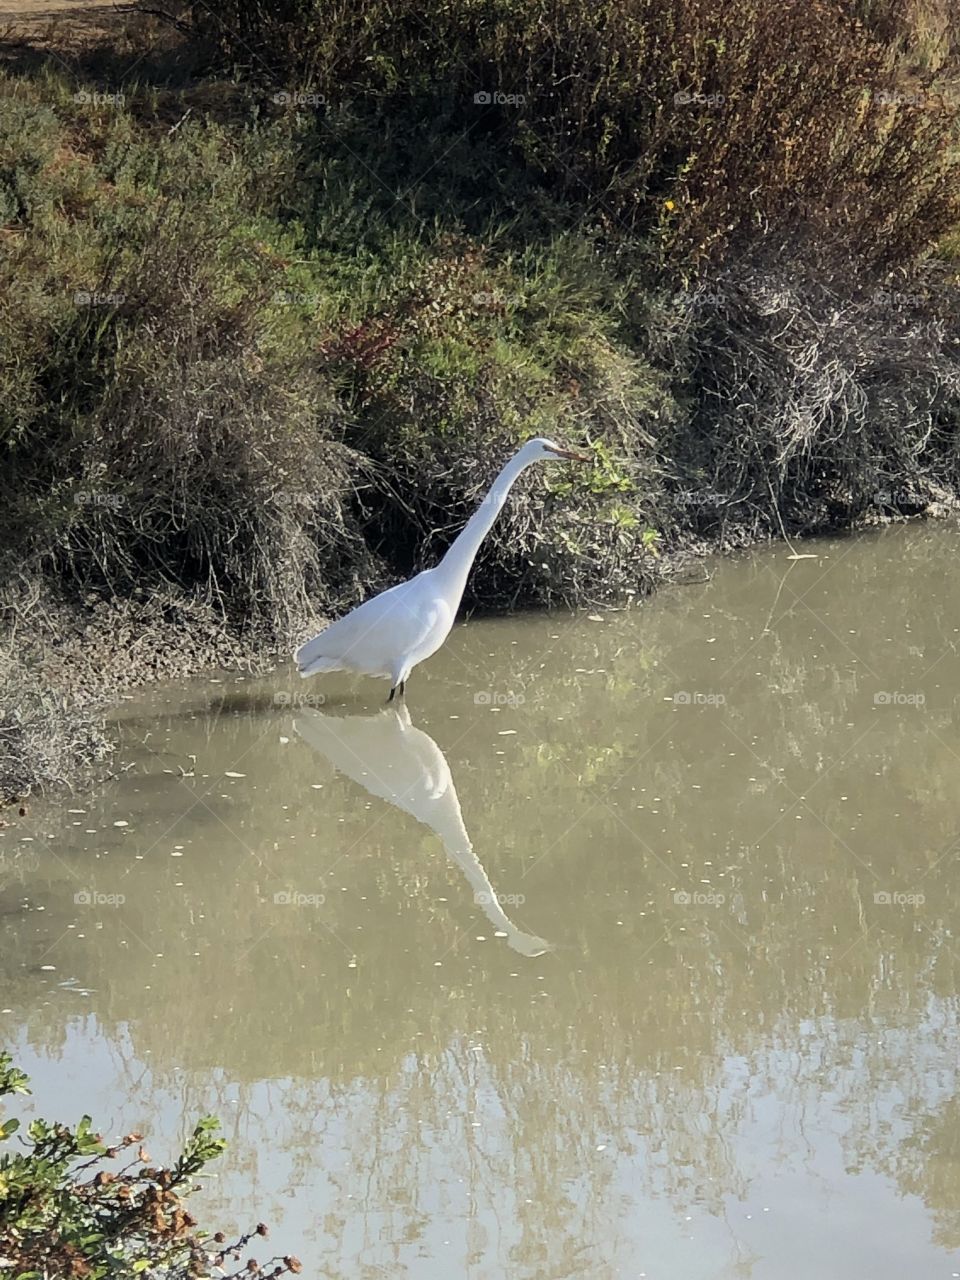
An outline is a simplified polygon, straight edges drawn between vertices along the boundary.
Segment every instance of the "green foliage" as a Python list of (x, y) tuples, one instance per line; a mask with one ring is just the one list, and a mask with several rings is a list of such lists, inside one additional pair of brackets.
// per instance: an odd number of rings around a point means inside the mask
[[(647, 238), (675, 270), (713, 268), (762, 235), (782, 246), (801, 238), (805, 251), (898, 265), (933, 243), (957, 221), (960, 199), (952, 157), (953, 113), (927, 110), (896, 93), (898, 81), (879, 17), (872, 30), (853, 20), (848, 2), (797, 0), (601, 0), (480, 0), (441, 6), (427, 17), (413, 1), (364, 0), (347, 6), (338, 0), (284, 0), (268, 5), (229, 0), (214, 12), (204, 4), (192, 7), (195, 28), (230, 58), (288, 89), (307, 83), (326, 99), (329, 122), (339, 131), (341, 111), (372, 114), (382, 121), (413, 115), (412, 145), (422, 149), (425, 121), (443, 119), (454, 157), (435, 162), (456, 188), (499, 189), (499, 174), (522, 160), (545, 195), (604, 223), (608, 235), (624, 230)], [(454, 139), (471, 137), (472, 169)], [(403, 187), (419, 184), (413, 166)]]
[(6, 572), (33, 563), (78, 586), (122, 594), (151, 579), (201, 591), (236, 620), (268, 616), (283, 630), (307, 597), (334, 599), (370, 560), (344, 516), (353, 485), (346, 452), (315, 427), (327, 394), (315, 375), (308, 329), (291, 324), (276, 296), (293, 245), (287, 231), (264, 213), (276, 204), (285, 157), (283, 129), (229, 131), (198, 121), (162, 137), (115, 105), (96, 111), (71, 99), (64, 84), (6, 81), (3, 95), (15, 110), (0, 113), (0, 186), (12, 217), (10, 250), (0, 264), (3, 334), (0, 344), (0, 439), (7, 448), (0, 480), (0, 536)]
[(648, 527), (643, 530), (642, 537), (642, 543), (645, 548), (655, 555), (659, 554), (658, 549), (661, 538), (660, 533), (656, 530)]
[[(99, 111), (74, 101), (66, 83), (52, 74), (41, 83), (7, 79), (0, 140), (16, 237), (1, 267), (0, 432), (7, 452), (0, 478), (0, 575), (39, 570), (79, 592), (123, 596), (137, 589), (190, 591), (214, 603), (236, 627), (261, 628), (276, 644), (291, 644), (309, 611), (340, 607), (444, 549), (432, 537), (466, 514), (497, 468), (522, 440), (536, 433), (598, 438), (598, 470), (560, 488), (547, 507), (538, 485), (486, 548), (476, 594), (487, 603), (521, 592), (526, 600), (579, 599), (597, 586), (596, 564), (608, 559), (607, 590), (636, 585), (637, 561), (604, 524), (604, 496), (640, 485), (649, 467), (646, 438), (634, 424), (667, 402), (663, 380), (624, 340), (621, 319), (633, 304), (626, 282), (604, 266), (586, 236), (559, 229), (534, 246), (494, 217), (469, 234), (431, 227), (399, 206), (379, 210), (356, 186), (371, 173), (363, 152), (379, 142), (363, 125), (345, 148), (295, 113), (247, 125), (188, 120), (173, 133), (155, 128), (152, 99), (143, 93)], [(601, 461), (617, 455), (619, 478)]]
[[(29, 1124), (22, 1151), (4, 1151), (0, 1158), (0, 1250), (15, 1280), (38, 1280), (55, 1275), (60, 1280), (103, 1280), (149, 1273), (165, 1280), (184, 1280), (225, 1274), (225, 1259), (240, 1262), (240, 1253), (253, 1237), (268, 1234), (264, 1225), (228, 1244), (222, 1232), (209, 1239), (182, 1204), (193, 1180), (226, 1146), (217, 1134), (218, 1122), (210, 1117), (201, 1119), (176, 1162), (169, 1169), (152, 1165), (135, 1132), (108, 1146), (93, 1129), (91, 1117), (84, 1115), (75, 1127), (36, 1119)], [(251, 1266), (249, 1260), (231, 1273), (234, 1279), (254, 1273), (278, 1277), (300, 1271), (297, 1258), (290, 1256)], [(0, 1055), (0, 1096), (29, 1092), (27, 1078), (5, 1053)], [(0, 1126), (0, 1142), (7, 1142), (20, 1128), (15, 1116)], [(138, 1157), (125, 1160), (125, 1152), (138, 1147)]]

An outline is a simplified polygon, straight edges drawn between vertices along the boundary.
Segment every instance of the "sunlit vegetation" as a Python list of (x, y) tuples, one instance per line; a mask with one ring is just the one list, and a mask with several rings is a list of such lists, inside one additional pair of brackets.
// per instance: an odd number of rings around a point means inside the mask
[[(260, 1262), (246, 1251), (249, 1244), (269, 1234), (264, 1223), (237, 1239), (201, 1231), (183, 1202), (204, 1167), (221, 1154), (226, 1144), (216, 1133), (219, 1124), (210, 1117), (199, 1120), (183, 1152), (170, 1167), (156, 1167), (137, 1132), (106, 1142), (92, 1127), (91, 1116), (84, 1116), (75, 1127), (34, 1118), (21, 1135), (21, 1121), (14, 1115), (0, 1125), (0, 1253), (15, 1280), (120, 1280), (146, 1274), (166, 1280), (202, 1280), (215, 1275), (223, 1280), (259, 1275), (274, 1280), (301, 1272), (301, 1263), (293, 1254)], [(0, 1053), (0, 1097), (29, 1093), (29, 1081), (6, 1053)]]
[[(597, 6), (472, 0), (424, 17), (415, 5), (288, 0), (275, 4), (181, 5), (164, 44), (152, 27), (66, 59), (10, 58), (0, 78), (0, 440), (0, 595), (29, 639), (65, 606), (83, 621), (104, 600), (133, 606), (123, 667), (147, 676), (157, 625), (205, 619), (193, 647), (202, 665), (211, 616), (235, 649), (286, 650), (319, 614), (331, 614), (435, 559), (517, 441), (537, 433), (590, 442), (596, 464), (574, 475), (527, 478), (482, 551), (467, 602), (488, 609), (626, 598), (657, 586), (685, 552), (926, 510), (956, 493), (960, 399), (956, 282), (927, 255), (958, 223), (955, 115), (923, 98), (952, 65), (952, 39), (929, 7), (752, 0), (749, 7), (657, 0)], [(16, 656), (35, 671), (42, 658), (27, 645)], [(137, 38), (149, 53), (127, 74)], [(162, 601), (150, 620), (136, 601)]]

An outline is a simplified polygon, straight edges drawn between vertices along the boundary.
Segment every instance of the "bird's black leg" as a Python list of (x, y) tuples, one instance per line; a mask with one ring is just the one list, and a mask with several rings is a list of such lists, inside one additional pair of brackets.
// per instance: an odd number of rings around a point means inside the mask
[(398, 687), (398, 692), (401, 697), (403, 697), (405, 692), (405, 680), (401, 680)]
[[(398, 685), (391, 688), (387, 701), (388, 704), (393, 702), (396, 692), (397, 694)], [(402, 687), (401, 690), (402, 693)]]

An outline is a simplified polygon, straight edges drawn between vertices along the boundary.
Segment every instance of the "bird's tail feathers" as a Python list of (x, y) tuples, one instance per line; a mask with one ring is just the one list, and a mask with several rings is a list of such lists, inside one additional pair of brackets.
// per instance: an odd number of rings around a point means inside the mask
[(294, 656), (301, 677), (306, 678), (318, 673), (343, 670), (342, 661), (338, 658), (323, 654), (323, 642), (326, 637), (326, 633), (321, 633), (297, 649)]

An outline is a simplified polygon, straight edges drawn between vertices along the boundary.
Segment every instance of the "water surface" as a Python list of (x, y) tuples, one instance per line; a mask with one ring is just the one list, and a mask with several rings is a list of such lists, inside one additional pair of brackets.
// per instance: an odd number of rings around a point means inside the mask
[(798, 561), (782, 546), (716, 565), (635, 610), (469, 622), (409, 681), (406, 711), (382, 708), (386, 685), (334, 677), (303, 683), (287, 668), (266, 679), (227, 677), (158, 690), (121, 708), (123, 773), (96, 795), (45, 806), (0, 834), (0, 914), (5, 1041), (34, 1080), (34, 1110), (72, 1121), (90, 1110), (105, 1133), (144, 1129), (154, 1159), (168, 1158), (201, 1112), (219, 1114), (231, 1145), (201, 1203), (211, 1226), (271, 1222), (273, 1243), (300, 1254), (309, 1277), (505, 1280), (629, 1277), (671, 1280), (950, 1277), (960, 1274), (960, 1146), (957, 907), (960, 900), (960, 532), (930, 525), (806, 544)]

